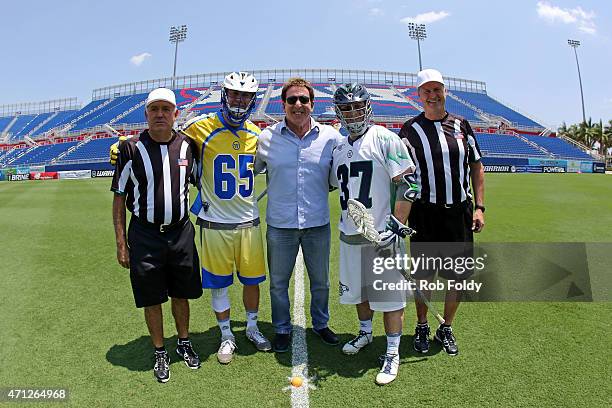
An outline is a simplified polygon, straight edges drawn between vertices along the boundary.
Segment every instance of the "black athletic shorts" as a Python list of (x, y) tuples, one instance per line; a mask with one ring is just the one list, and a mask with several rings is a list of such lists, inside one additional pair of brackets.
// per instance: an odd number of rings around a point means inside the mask
[(473, 258), (473, 233), (472, 229), (473, 215), (472, 203), (469, 199), (459, 204), (449, 205), (432, 204), (418, 199), (413, 203), (409, 218), (409, 225), (418, 232), (410, 239), (410, 249), (413, 260), (418, 257), (422, 258), (420, 266), (416, 270), (413, 276), (421, 279), (433, 277), (436, 271), (444, 279), (464, 280), (473, 274), (473, 265), (469, 258)]
[(201, 278), (196, 246), (194, 240), (195, 232), (194, 227), (188, 217), (166, 232), (160, 232), (159, 226), (145, 223), (133, 216), (128, 229), (128, 240), (130, 260), (130, 276), (135, 302), (138, 308), (165, 303), (169, 297), (175, 298), (194, 299), (199, 298), (202, 294)]

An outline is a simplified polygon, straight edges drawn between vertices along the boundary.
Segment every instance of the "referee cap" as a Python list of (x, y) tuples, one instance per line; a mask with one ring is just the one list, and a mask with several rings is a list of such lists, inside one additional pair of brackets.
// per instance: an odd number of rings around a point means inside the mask
[(436, 82), (440, 83), (445, 86), (445, 84), (441, 73), (434, 69), (425, 69), (417, 73), (417, 88), (421, 87), (424, 84), (428, 82)]
[(172, 90), (165, 88), (157, 88), (150, 92), (146, 100), (145, 107), (148, 107), (151, 103), (159, 101), (165, 101), (170, 103), (176, 107), (176, 100), (174, 92)]

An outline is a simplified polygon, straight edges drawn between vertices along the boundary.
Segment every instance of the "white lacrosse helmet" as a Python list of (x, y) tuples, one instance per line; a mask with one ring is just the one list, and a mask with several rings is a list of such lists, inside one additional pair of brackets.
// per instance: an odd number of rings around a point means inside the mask
[[(225, 117), (232, 125), (238, 126), (245, 122), (254, 108), (256, 99), (256, 93), (258, 89), (258, 82), (253, 75), (246, 72), (232, 72), (226, 76), (222, 84), (221, 97), (222, 110)], [(229, 106), (226, 90), (233, 90), (243, 92), (254, 93), (249, 103), (246, 108), (236, 107)]]

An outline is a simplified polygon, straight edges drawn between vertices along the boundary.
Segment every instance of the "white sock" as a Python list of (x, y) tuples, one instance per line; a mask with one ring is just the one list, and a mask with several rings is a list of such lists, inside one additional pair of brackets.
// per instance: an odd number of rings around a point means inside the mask
[(360, 320), (360, 331), (363, 331), (367, 333), (372, 333), (372, 319), (367, 319), (369, 320)]
[(246, 311), (247, 330), (258, 330), (257, 323), (258, 315), (258, 311), (256, 310), (254, 311)]
[(223, 320), (222, 321), (218, 320), (218, 325), (221, 331), (221, 336), (224, 337), (228, 337), (232, 336), (233, 338), (233, 332), (231, 331), (230, 322), (230, 318)]
[(386, 354), (399, 354), (399, 348), (401, 337), (401, 332), (397, 333), (387, 334), (387, 347)]

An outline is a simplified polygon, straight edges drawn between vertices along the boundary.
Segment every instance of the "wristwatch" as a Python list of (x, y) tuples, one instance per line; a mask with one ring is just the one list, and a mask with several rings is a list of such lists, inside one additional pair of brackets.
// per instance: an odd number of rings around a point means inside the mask
[(481, 205), (475, 204), (474, 208), (476, 209), (474, 210), (479, 209), (484, 213), (485, 211), (485, 207)]

